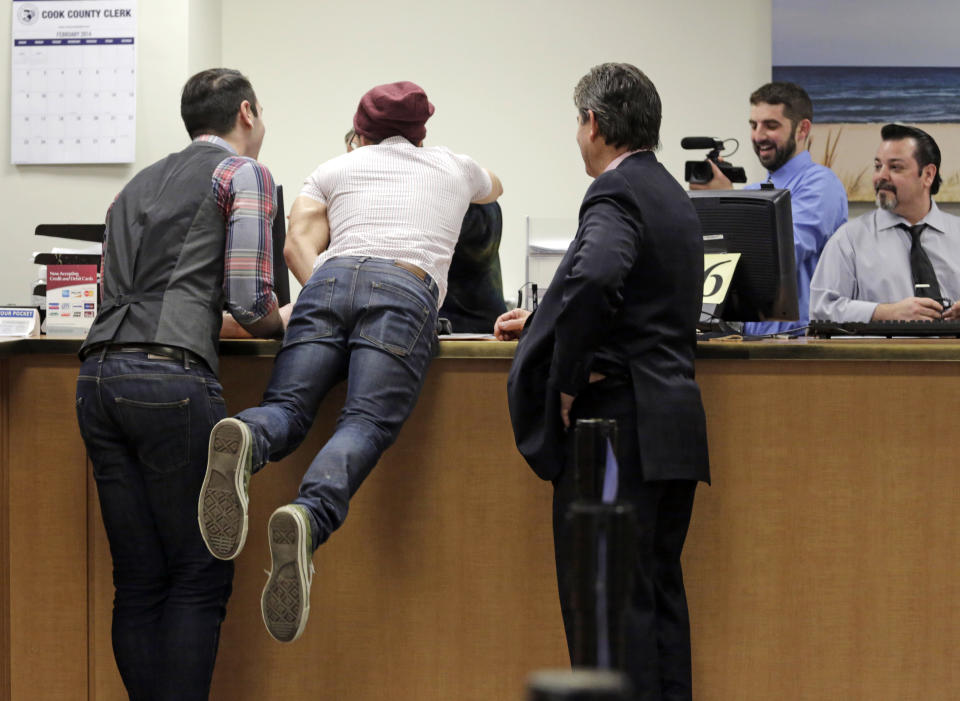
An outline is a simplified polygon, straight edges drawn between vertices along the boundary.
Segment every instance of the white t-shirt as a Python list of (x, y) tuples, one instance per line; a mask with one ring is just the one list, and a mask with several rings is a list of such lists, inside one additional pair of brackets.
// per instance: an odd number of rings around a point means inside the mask
[(469, 202), (489, 196), (493, 185), (489, 176), (471, 157), (454, 154), (446, 147), (416, 147), (403, 137), (395, 136), (384, 140), (378, 145), (365, 146), (321, 164), (307, 179), (300, 194), (326, 204), (330, 231), (330, 245), (318, 257), (315, 268), (334, 256), (365, 256), (403, 261), (418, 266), (433, 277), (439, 287), (439, 305), (444, 301), (449, 266)]

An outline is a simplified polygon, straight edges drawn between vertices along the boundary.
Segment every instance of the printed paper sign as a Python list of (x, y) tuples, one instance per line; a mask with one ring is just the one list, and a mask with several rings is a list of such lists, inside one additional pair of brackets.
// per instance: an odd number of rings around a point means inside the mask
[(738, 261), (741, 253), (723, 253), (721, 254), (704, 254), (703, 304), (721, 304), (725, 298)]
[(26, 337), (40, 335), (40, 317), (37, 308), (13, 307), (0, 307), (0, 337)]
[(97, 312), (97, 265), (48, 265), (47, 270), (47, 306), (46, 329), (48, 335), (85, 336), (92, 324)]

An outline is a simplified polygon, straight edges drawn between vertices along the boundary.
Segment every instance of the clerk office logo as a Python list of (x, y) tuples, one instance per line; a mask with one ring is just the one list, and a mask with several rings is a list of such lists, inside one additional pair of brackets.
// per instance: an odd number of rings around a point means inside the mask
[(36, 7), (30, 4), (26, 4), (19, 7), (17, 11), (17, 16), (21, 24), (30, 25), (36, 23), (39, 17), (39, 13)]

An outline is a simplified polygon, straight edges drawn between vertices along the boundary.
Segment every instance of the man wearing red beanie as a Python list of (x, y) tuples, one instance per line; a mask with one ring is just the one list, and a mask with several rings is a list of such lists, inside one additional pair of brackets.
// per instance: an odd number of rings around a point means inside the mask
[(446, 293), (447, 272), (468, 204), (494, 202), (503, 191), (498, 178), (471, 159), (442, 147), (422, 147), (426, 122), (435, 110), (421, 87), (406, 81), (377, 86), (362, 96), (353, 122), (361, 147), (321, 165), (307, 180), (292, 209), (285, 256), (292, 272), (304, 286), (295, 306), (262, 404), (218, 423), (211, 433), (207, 474), (199, 505), (200, 528), (213, 555), (230, 560), (242, 549), (247, 529), (247, 486), (249, 477), (269, 460), (280, 460), (303, 441), (329, 388), (347, 378), (347, 397), (334, 433), (309, 466), (294, 502), (276, 509), (268, 525), (273, 568), (262, 596), (262, 614), (269, 633), (279, 641), (292, 641), (302, 633), (308, 614), (313, 552), (345, 519), (350, 499), (396, 436), (415, 404), (435, 348), (437, 311)]

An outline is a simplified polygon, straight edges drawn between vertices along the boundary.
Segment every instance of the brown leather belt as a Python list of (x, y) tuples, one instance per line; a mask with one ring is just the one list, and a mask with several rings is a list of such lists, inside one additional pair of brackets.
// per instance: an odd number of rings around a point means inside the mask
[(427, 274), (426, 272), (417, 266), (400, 260), (393, 260), (392, 264), (409, 272), (418, 278), (422, 281), (426, 282)]
[(100, 344), (84, 349), (80, 358), (84, 360), (92, 355), (104, 352), (108, 353), (119, 352), (132, 352), (145, 353), (149, 356), (156, 356), (185, 363), (192, 362), (203, 362), (201, 358), (191, 351), (182, 348), (160, 344), (142, 343), (124, 343), (120, 344)]

